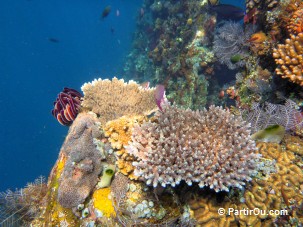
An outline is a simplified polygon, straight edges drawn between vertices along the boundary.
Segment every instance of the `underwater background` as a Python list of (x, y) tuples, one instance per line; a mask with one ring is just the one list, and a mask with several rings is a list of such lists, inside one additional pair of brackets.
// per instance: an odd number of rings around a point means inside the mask
[[(0, 88), (0, 103), (3, 108), (0, 112), (0, 147), (0, 192), (10, 188), (20, 188), (40, 175), (47, 176), (56, 159), (67, 132), (68, 128), (58, 124), (51, 114), (56, 95), (66, 86), (79, 89), (84, 82), (89, 81), (100, 76), (105, 77), (117, 76), (122, 77), (123, 62), (131, 47), (132, 35), (136, 25), (135, 21), (142, 3), (140, 0), (94, 1), (69, 0), (63, 1), (58, 0), (48, 1), (26, 0), (22, 1), (0, 1), (0, 25), (1, 29), (0, 42), (0, 59), (1, 63), (0, 72), (1, 77)], [(101, 19), (102, 10), (109, 5), (111, 6), (111, 12), (107, 18)], [(115, 14), (118, 9), (121, 15)]]

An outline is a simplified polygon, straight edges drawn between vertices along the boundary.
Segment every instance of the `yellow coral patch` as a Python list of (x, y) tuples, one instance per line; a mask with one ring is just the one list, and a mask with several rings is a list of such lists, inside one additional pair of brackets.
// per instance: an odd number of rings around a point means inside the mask
[(112, 200), (109, 197), (111, 191), (110, 188), (103, 188), (95, 191), (93, 195), (93, 201), (94, 207), (103, 213), (103, 215), (109, 218), (112, 216), (116, 216), (116, 214), (114, 208), (112, 204)]
[(127, 176), (131, 179), (138, 179), (133, 173), (134, 168), (131, 163), (134, 161), (134, 157), (125, 151), (124, 146), (127, 145), (131, 138), (133, 127), (143, 122), (146, 118), (143, 116), (125, 117), (125, 116), (115, 120), (107, 122), (103, 129), (105, 134), (105, 136), (109, 137), (109, 140), (113, 149), (116, 149), (117, 159), (117, 163), (116, 163), (118, 167), (120, 172)]

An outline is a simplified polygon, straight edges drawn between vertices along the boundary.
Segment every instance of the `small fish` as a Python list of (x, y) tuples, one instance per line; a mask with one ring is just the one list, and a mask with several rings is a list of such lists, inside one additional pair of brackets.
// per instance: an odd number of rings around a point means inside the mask
[(244, 18), (245, 14), (245, 11), (239, 7), (233, 5), (225, 4), (219, 4), (217, 5), (209, 6), (209, 10), (217, 13), (218, 17), (222, 19), (229, 20), (238, 21)]
[(59, 40), (55, 38), (50, 38), (52, 37), (48, 38), (49, 41), (55, 43), (59, 43)]
[(110, 30), (113, 35), (115, 32), (115, 30), (112, 26)]
[(154, 92), (155, 101), (157, 105), (161, 112), (163, 112), (163, 110), (161, 106), (162, 101), (164, 100), (165, 94), (165, 89), (164, 85), (159, 84), (159, 85), (156, 86), (155, 93)]
[(101, 19), (103, 19), (108, 16), (111, 11), (111, 6), (109, 5), (105, 7), (101, 15)]
[(252, 9), (247, 13), (245, 14), (244, 19), (244, 23), (249, 23), (251, 20), (253, 24), (256, 24), (258, 11), (257, 8), (254, 8)]
[(213, 5), (217, 5), (219, 2), (219, 0), (208, 0), (208, 4)]
[(221, 90), (219, 93), (219, 98), (222, 99), (223, 99), (225, 94), (224, 90)]
[(283, 126), (277, 125), (273, 125), (257, 132), (252, 135), (251, 136), (252, 139), (257, 141), (264, 142), (280, 143), (282, 140), (285, 134), (285, 129)]
[(119, 17), (120, 15), (120, 11), (118, 10), (116, 10), (116, 16)]
[(142, 19), (145, 13), (143, 8), (140, 8), (140, 19)]
[(239, 54), (234, 54), (236, 55), (231, 56), (230, 60), (233, 64), (237, 64), (236, 63), (242, 60), (243, 56)]
[(144, 89), (148, 89), (150, 84), (150, 82), (148, 81), (146, 82), (144, 82), (139, 85)]

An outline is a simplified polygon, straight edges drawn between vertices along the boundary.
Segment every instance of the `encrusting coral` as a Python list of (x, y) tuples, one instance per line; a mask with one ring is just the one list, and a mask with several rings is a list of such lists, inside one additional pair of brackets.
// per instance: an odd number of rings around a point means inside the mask
[(62, 175), (59, 180), (58, 196), (58, 200), (61, 205), (66, 208), (72, 208), (84, 202), (98, 181), (98, 176), (102, 170), (102, 166), (101, 162), (102, 158), (101, 152), (97, 149), (95, 144), (93, 143), (93, 139), (100, 136), (99, 128), (96, 124), (97, 120), (92, 114), (80, 113), (72, 125), (69, 133), (60, 151), (67, 157)]
[(301, 85), (299, 86), (303, 86), (303, 33), (299, 33), (297, 36), (293, 35), (291, 35), (290, 39), (286, 39), (286, 44), (279, 44), (277, 49), (274, 49), (273, 53), (273, 57), (275, 58), (276, 63), (278, 66), (276, 69), (276, 73), (282, 77), (283, 78), (288, 78), (291, 82)]
[[(253, 181), (247, 184), (246, 190), (242, 196), (231, 197), (218, 200), (218, 195), (205, 193), (195, 195), (190, 201), (190, 206), (194, 213), (198, 226), (271, 226), (275, 223), (278, 226), (289, 226), (286, 224), (295, 224), (302, 223), (303, 219), (303, 215), (300, 210), (300, 206), (303, 202), (303, 194), (302, 190), (303, 180), (303, 170), (297, 165), (296, 156), (289, 150), (284, 150), (283, 146), (273, 143), (262, 143), (257, 144), (259, 154), (260, 152), (263, 158), (277, 161), (277, 172), (260, 177), (253, 178)], [(234, 213), (218, 215), (218, 208), (239, 210), (242, 209), (252, 210), (259, 208), (264, 213), (246, 215)], [(269, 214), (269, 210), (283, 210), (289, 213), (286, 216), (282, 214)], [(288, 144), (287, 139), (285, 144)]]
[(111, 121), (107, 122), (103, 128), (105, 136), (109, 137), (109, 141), (113, 149), (115, 149), (115, 153), (117, 157), (117, 161), (116, 163), (118, 167), (120, 172), (127, 176), (131, 179), (137, 179), (137, 177), (133, 175), (134, 168), (131, 163), (135, 160), (133, 155), (129, 154), (125, 149), (124, 146), (127, 145), (131, 138), (133, 127), (142, 123), (146, 118), (142, 116), (136, 116), (134, 117), (122, 117), (118, 119)]
[(155, 187), (159, 184), (163, 186), (169, 185), (176, 186), (183, 180), (189, 185), (198, 182), (200, 187), (209, 186), (216, 191), (228, 191), (230, 186), (241, 188), (245, 184), (244, 181), (250, 181), (252, 175), (256, 174), (256, 169), (259, 156), (255, 154), (256, 147), (254, 142), (250, 138), (250, 130), (248, 125), (238, 117), (234, 116), (227, 110), (217, 107), (212, 106), (207, 110), (197, 111), (187, 110), (172, 106), (167, 103), (163, 105), (163, 112), (157, 112), (155, 116), (158, 122), (147, 122), (139, 126), (135, 126), (132, 135), (132, 140), (126, 148), (127, 151), (135, 156), (138, 161), (134, 162), (135, 170), (135, 175), (141, 177), (147, 184)]
[(92, 81), (91, 83), (85, 83), (81, 88), (84, 94), (84, 97), (82, 102), (82, 106), (92, 111), (100, 116), (100, 121), (103, 123), (116, 119), (125, 115), (126, 116), (135, 115), (148, 114), (157, 108), (156, 104), (154, 100), (154, 88), (144, 88), (132, 80), (125, 84), (123, 79), (119, 80), (116, 77), (111, 80), (106, 79), (104, 80), (100, 79)]

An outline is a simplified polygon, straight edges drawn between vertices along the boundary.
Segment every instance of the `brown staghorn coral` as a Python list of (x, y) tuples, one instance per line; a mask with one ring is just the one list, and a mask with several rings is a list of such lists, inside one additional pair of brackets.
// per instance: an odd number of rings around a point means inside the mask
[(163, 186), (170, 185), (174, 186), (179, 184), (183, 180), (189, 185), (197, 181), (200, 187), (209, 186), (216, 191), (228, 191), (230, 186), (241, 188), (245, 184), (244, 181), (249, 181), (254, 173), (257, 163), (258, 157), (255, 153), (255, 145), (254, 141), (250, 140), (250, 130), (248, 125), (238, 117), (234, 116), (227, 110), (217, 107), (212, 106), (207, 110), (197, 111), (187, 110), (166, 104), (163, 108), (163, 112), (156, 113), (157, 122), (147, 122), (139, 126), (135, 126), (132, 136), (132, 141), (125, 149), (136, 157), (138, 161), (134, 162), (135, 170), (135, 175), (141, 177), (147, 184), (155, 187), (159, 184)]
[(83, 113), (78, 115), (78, 116), (72, 125), (60, 152), (67, 158), (62, 174), (59, 180), (58, 195), (58, 200), (61, 205), (66, 208), (73, 208), (84, 202), (98, 181), (98, 176), (102, 170), (102, 166), (101, 162), (102, 158), (101, 152), (97, 150), (96, 146), (93, 142), (93, 139), (101, 135), (98, 127), (96, 123), (98, 120), (91, 114)]
[(154, 88), (144, 88), (132, 80), (125, 84), (123, 79), (119, 80), (117, 78), (113, 78), (112, 81), (107, 79), (103, 80), (101, 79), (95, 80), (90, 83), (85, 83), (81, 88), (84, 94), (84, 97), (82, 102), (82, 106), (90, 110), (99, 115), (102, 123), (106, 123), (108, 121), (113, 120), (125, 115), (133, 115), (148, 114), (157, 108), (156, 104), (154, 100)]
[(292, 34), (290, 39), (286, 39), (286, 44), (279, 44), (277, 49), (274, 49), (273, 53), (273, 57), (275, 58), (276, 63), (279, 67), (275, 69), (277, 74), (282, 76), (282, 78), (288, 78), (291, 82), (299, 84), (301, 86), (303, 86), (303, 33), (301, 33), (296, 36)]
[[(303, 214), (301, 214), (297, 204), (302, 204), (303, 200), (302, 188), (303, 182), (303, 172), (298, 165), (296, 157), (291, 150), (285, 150), (283, 146), (273, 143), (258, 143), (258, 152), (262, 154), (262, 157), (271, 160), (276, 159), (277, 172), (264, 176), (261, 178), (255, 177), (247, 186), (247, 188), (243, 195), (235, 197), (224, 198), (222, 202), (218, 202), (218, 195), (206, 193), (196, 195), (191, 199), (189, 203), (199, 226), (273, 226), (274, 222), (278, 226), (288, 226), (287, 223), (282, 223), (283, 217), (295, 222), (299, 223), (303, 221)], [(218, 208), (225, 208), (226, 212), (230, 208), (237, 210), (245, 209), (250, 210), (257, 208), (264, 210), (265, 214), (247, 215), (232, 213), (218, 216)], [(282, 210), (287, 208), (288, 216), (268, 215), (269, 210)], [(295, 141), (300, 140), (297, 136), (290, 141)], [(289, 143), (289, 139), (285, 140), (287, 147)]]
[(116, 163), (118, 167), (120, 172), (127, 176), (131, 179), (137, 179), (137, 177), (133, 175), (134, 168), (132, 165), (132, 163), (135, 159), (133, 155), (129, 154), (125, 149), (124, 146), (127, 145), (131, 138), (133, 127), (138, 124), (143, 122), (146, 119), (142, 116), (128, 117), (124, 117), (111, 121), (107, 122), (103, 128), (105, 136), (109, 137), (109, 141), (111, 144), (112, 148), (116, 150), (115, 152), (117, 156), (117, 161)]

